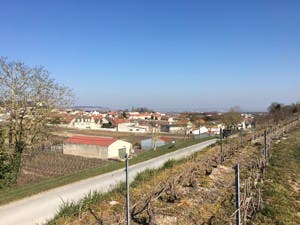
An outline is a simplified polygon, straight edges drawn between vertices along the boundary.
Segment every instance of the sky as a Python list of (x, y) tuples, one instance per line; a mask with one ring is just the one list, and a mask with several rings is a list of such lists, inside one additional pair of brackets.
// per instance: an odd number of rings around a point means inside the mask
[(76, 0), (27, 1), (0, 0), (0, 55), (11, 61), (22, 61), (31, 67), (44, 66), (56, 81), (73, 89), (76, 96), (74, 105), (94, 105), (120, 109), (143, 106), (162, 111), (194, 111), (227, 110), (231, 107), (237, 106), (246, 111), (263, 111), (274, 101), (286, 104), (300, 101), (300, 1), (255, 0), (247, 1), (190, 1), (122, 0), (102, 1)]

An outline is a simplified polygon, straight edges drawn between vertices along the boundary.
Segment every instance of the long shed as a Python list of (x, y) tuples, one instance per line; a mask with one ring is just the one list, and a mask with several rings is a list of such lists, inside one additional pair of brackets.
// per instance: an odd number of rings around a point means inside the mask
[(129, 156), (133, 151), (132, 144), (128, 142), (110, 137), (86, 136), (81, 135), (77, 135), (71, 137), (64, 140), (63, 149), (63, 153), (66, 154), (79, 156), (91, 158), (110, 159), (124, 159), (126, 152)]

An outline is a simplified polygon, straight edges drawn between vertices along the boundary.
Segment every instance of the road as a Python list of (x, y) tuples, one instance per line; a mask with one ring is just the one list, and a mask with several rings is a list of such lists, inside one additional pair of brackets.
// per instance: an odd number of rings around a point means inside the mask
[[(60, 187), (20, 200), (8, 204), (0, 207), (0, 225), (29, 225), (45, 223), (45, 222), (53, 217), (63, 202), (72, 201), (77, 201), (81, 199), (91, 191), (107, 192), (113, 188), (117, 184), (125, 181), (125, 173), (123, 168), (115, 171), (94, 177), (73, 183)], [(199, 151), (216, 142), (216, 140), (214, 139), (178, 150), (149, 160), (147, 161), (136, 164), (129, 167), (129, 180), (133, 181), (135, 176), (146, 169), (155, 169), (161, 167), (164, 163), (170, 159), (180, 159), (188, 156), (195, 152)]]

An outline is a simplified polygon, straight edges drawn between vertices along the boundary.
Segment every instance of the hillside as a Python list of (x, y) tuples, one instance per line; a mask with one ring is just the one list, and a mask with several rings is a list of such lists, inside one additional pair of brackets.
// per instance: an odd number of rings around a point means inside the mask
[[(260, 133), (252, 136), (256, 138), (249, 141), (249, 136), (245, 136), (242, 141), (238, 138), (226, 140), (223, 144), (224, 163), (220, 166), (220, 146), (216, 146), (194, 155), (188, 159), (177, 162), (168, 162), (161, 170), (147, 171), (139, 175), (131, 186), (131, 214), (132, 224), (235, 224), (235, 190), (234, 183), (235, 179), (233, 167), (238, 161), (241, 169), (241, 211), (242, 221), (255, 224), (272, 224), (274, 213), (268, 204), (273, 205), (278, 199), (269, 193), (269, 179), (276, 170), (273, 164), (275, 159), (282, 156), (276, 143), (276, 136), (285, 134), (288, 129), (284, 129), (269, 131), (267, 141), (269, 148), (270, 159), (268, 167), (262, 157), (263, 139)], [(60, 212), (50, 224), (125, 224), (125, 189), (122, 183), (118, 188), (108, 194), (101, 194), (95, 193), (88, 196), (79, 203), (67, 203), (62, 207)], [(299, 138), (300, 128), (298, 127), (292, 134), (282, 139), (283, 144), (292, 142), (295, 146), (285, 146), (293, 152), (296, 146), (300, 146)], [(300, 207), (294, 198), (287, 198), (287, 203), (295, 205), (291, 221), (298, 222), (299, 218), (296, 215)], [(290, 178), (295, 192), (290, 192), (291, 196), (297, 194), (299, 179), (295, 175)], [(288, 170), (300, 169), (296, 160)], [(293, 154), (284, 154), (287, 163)], [(280, 223), (280, 217), (277, 224), (298, 224), (293, 222), (287, 223)], [(281, 176), (280, 172), (277, 176)]]
[(273, 154), (270, 160), (269, 168), (267, 169), (263, 191), (264, 207), (258, 217), (253, 224), (261, 224), (265, 225), (270, 224), (300, 224), (300, 129), (298, 126), (298, 129), (291, 133), (273, 148)]

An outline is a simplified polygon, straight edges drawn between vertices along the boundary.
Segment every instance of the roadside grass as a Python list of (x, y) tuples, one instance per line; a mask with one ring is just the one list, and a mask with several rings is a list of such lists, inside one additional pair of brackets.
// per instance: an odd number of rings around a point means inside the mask
[[(78, 181), (120, 169), (124, 167), (124, 162), (113, 162), (98, 168), (92, 168), (80, 171), (76, 173), (55, 177), (42, 181), (38, 183), (30, 184), (22, 186), (8, 188), (0, 190), (0, 205), (1, 205), (17, 200), (45, 191), (55, 188)], [(208, 137), (210, 138), (200, 139), (185, 140), (177, 141), (174, 146), (170, 144), (160, 147), (156, 151), (150, 150), (142, 153), (130, 159), (129, 163), (130, 165), (139, 163), (177, 150), (186, 147), (206, 141), (216, 137)]]
[[(102, 201), (109, 199), (113, 196), (125, 196), (126, 192), (126, 186), (124, 182), (122, 182), (117, 185), (110, 191), (106, 193), (91, 192), (79, 201), (75, 202), (74, 201), (68, 202), (63, 202), (54, 218), (47, 222), (48, 225), (52, 225), (57, 223), (57, 221), (65, 219), (65, 218), (77, 216), (81, 213), (87, 211), (91, 207)], [(131, 188), (135, 188), (144, 183), (150, 180), (154, 177), (158, 175), (162, 172), (173, 167), (173, 166), (184, 162), (184, 160), (168, 160), (161, 168), (157, 169), (148, 169), (138, 174), (130, 185)]]
[(253, 224), (272, 224), (277, 225), (300, 224), (300, 129), (299, 127), (294, 131), (289, 134), (286, 140), (283, 140), (273, 148), (269, 166), (266, 172), (265, 183), (263, 189), (263, 193), (264, 205), (263, 209)]

